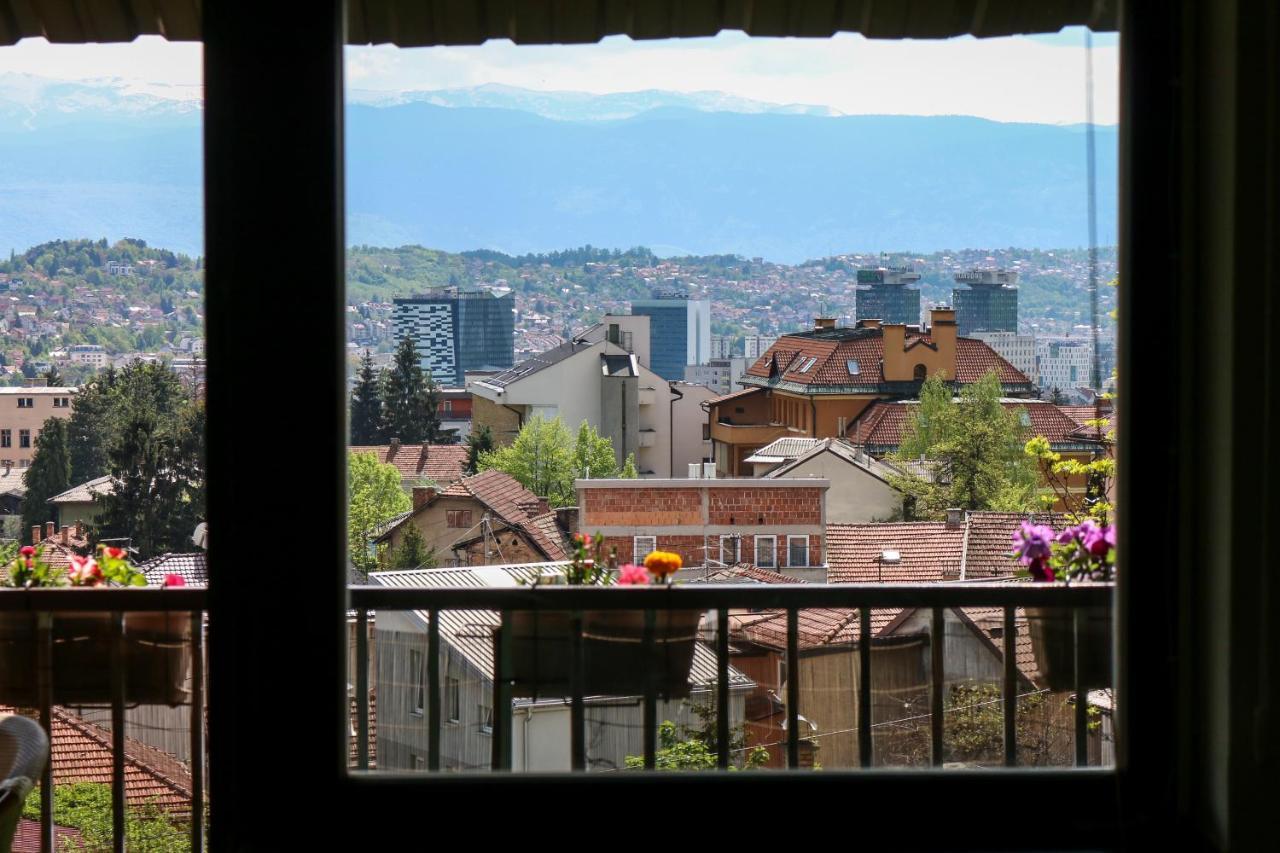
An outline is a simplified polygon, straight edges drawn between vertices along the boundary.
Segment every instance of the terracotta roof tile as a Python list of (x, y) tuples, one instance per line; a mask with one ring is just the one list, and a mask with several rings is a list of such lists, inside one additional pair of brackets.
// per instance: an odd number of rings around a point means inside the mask
[(187, 586), (204, 587), (208, 585), (208, 552), (201, 552), (179, 554), (171, 553), (160, 555), (142, 563), (137, 567), (146, 575), (147, 583), (151, 585), (162, 585), (166, 576), (172, 573), (182, 577)]
[(1060, 513), (1010, 513), (984, 512), (968, 512), (966, 525), (964, 575), (965, 580), (978, 580), (993, 577), (1010, 576), (1021, 567), (1011, 558), (1013, 534), (1024, 520), (1040, 524), (1046, 524), (1059, 531), (1067, 525), (1066, 518)]
[[(854, 442), (880, 448), (895, 448), (899, 445), (908, 420), (920, 404), (917, 400), (877, 401), (870, 405), (848, 429), (846, 435)], [(1079, 425), (1052, 403), (1037, 400), (1005, 399), (1001, 404), (1008, 410), (1026, 412), (1028, 422), (1023, 424), (1028, 433), (1045, 437), (1054, 445), (1076, 444), (1082, 440), (1077, 433)]]
[[(86, 721), (64, 708), (56, 707), (52, 709), (52, 763), (55, 785), (77, 782), (112, 783), (112, 749), (110, 732)], [(125, 786), (127, 801), (132, 805), (142, 805), (151, 801), (164, 810), (177, 815), (190, 814), (191, 782), (190, 772), (184, 764), (166, 753), (126, 737), (125, 752)], [(16, 709), (0, 705), (0, 712), (13, 713)]]
[(374, 453), (380, 462), (395, 465), (404, 480), (427, 479), (443, 485), (455, 482), (463, 476), (468, 456), (468, 447), (463, 444), (444, 445), (404, 444), (393, 453), (390, 445), (351, 446), (349, 450), (354, 453)]
[[(945, 522), (903, 522), (866, 524), (829, 524), (826, 531), (828, 572), (827, 578), (830, 583), (940, 581), (947, 577), (958, 577), (963, 550), (964, 524), (949, 528)], [(885, 551), (898, 552), (897, 562), (887, 562), (881, 557)]]
[(493, 468), (473, 476), (462, 478), (440, 493), (439, 497), (472, 498), (486, 507), (508, 526), (523, 531), (548, 560), (569, 559), (567, 542), (556, 521), (556, 514), (547, 508), (543, 501), (508, 474)]

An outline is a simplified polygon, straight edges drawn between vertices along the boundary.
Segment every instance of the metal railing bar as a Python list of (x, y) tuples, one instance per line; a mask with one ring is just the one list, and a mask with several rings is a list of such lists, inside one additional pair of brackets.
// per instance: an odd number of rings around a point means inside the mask
[(442, 724), (440, 669), (440, 649), (439, 610), (431, 609), (428, 615), (428, 632), (427, 667), (429, 728), (428, 733), (428, 752), (427, 765), (429, 771), (435, 772), (440, 770), (440, 743)]
[(1003, 666), (1002, 703), (1004, 756), (1005, 767), (1017, 767), (1016, 715), (1017, 699), (1016, 681), (1017, 677), (1016, 654), (1017, 644), (1015, 608), (1007, 605), (1003, 610)]
[(494, 697), (495, 731), (493, 737), (495, 755), (493, 763), (493, 770), (510, 771), (512, 766), (514, 714), (510, 676), (513, 664), (512, 657), (511, 624), (510, 612), (504, 611), (501, 615), (501, 627), (496, 633), (497, 654), (495, 664)]
[(111, 700), (112, 780), (112, 836), (113, 850), (117, 853), (124, 853), (126, 846), (126, 832), (125, 815), (126, 805), (125, 772), (125, 683), (124, 613), (116, 611), (111, 613), (111, 635), (112, 643), (110, 659)]
[(369, 752), (368, 733), (369, 714), (368, 697), (368, 611), (360, 607), (357, 611), (356, 662), (356, 694), (357, 726), (356, 738), (357, 742), (357, 767), (366, 771), (369, 767), (368, 756)]
[(940, 607), (933, 607), (932, 614), (930, 636), (931, 658), (930, 704), (931, 764), (937, 768), (943, 764), (943, 732), (944, 728), (943, 699), (943, 691), (945, 675), (944, 648), (945, 640), (945, 610)]
[(571, 664), (570, 671), (571, 717), (571, 770), (582, 771), (586, 769), (585, 707), (584, 703), (585, 645), (583, 637), (583, 615), (581, 611), (573, 611), (571, 615)]
[(644, 733), (643, 738), (643, 753), (644, 769), (651, 770), (656, 769), (656, 689), (655, 685), (656, 673), (651, 665), (653, 660), (654, 640), (656, 625), (656, 612), (647, 609), (644, 613), (643, 659), (646, 663), (643, 714)]
[(24, 611), (57, 613), (80, 612), (151, 612), (164, 611), (191, 612), (207, 610), (207, 590), (195, 587), (171, 587), (167, 588), (54, 588), (0, 589), (0, 612)]
[(204, 698), (203, 617), (200, 612), (191, 614), (191, 631), (192, 679), (190, 725), (190, 738), (192, 785), (192, 810), (191, 847), (192, 853), (201, 853), (204, 848)]
[(709, 609), (723, 608), (758, 609), (857, 607), (881, 608), (1003, 606), (1109, 606), (1113, 598), (1113, 584), (1070, 585), (1043, 583), (929, 583), (923, 584), (751, 585), (690, 585), (667, 587), (620, 589), (607, 587), (557, 586), (542, 588), (452, 588), (350, 587), (351, 605), (370, 609), (417, 610), (429, 609), (560, 611), (570, 610)]
[(1083, 685), (1082, 652), (1081, 642), (1084, 632), (1084, 611), (1077, 607), (1073, 612), (1073, 669), (1075, 697), (1074, 720), (1075, 762), (1078, 767), (1088, 766), (1087, 714), (1088, 706), (1088, 689)]
[(798, 618), (798, 610), (788, 608), (787, 615), (787, 764), (789, 769), (799, 768), (799, 741), (798, 708), (800, 699), (799, 692)]
[(52, 726), (52, 615), (46, 611), (37, 615), (38, 649), (37, 673), (40, 710), (40, 721), (50, 742), (50, 754), (46, 762), (41, 782), (41, 818), (40, 841), (41, 853), (54, 853), (53, 799), (54, 793), (52, 750), (53, 731)]
[(717, 618), (716, 643), (717, 677), (717, 740), (718, 748), (717, 765), (719, 769), (726, 769), (730, 766), (731, 746), (730, 741), (729, 706), (729, 611), (723, 607), (716, 610)]
[(857, 718), (860, 767), (867, 768), (873, 766), (872, 710), (871, 651), (871, 611), (864, 607), (859, 611), (859, 663), (860, 673)]

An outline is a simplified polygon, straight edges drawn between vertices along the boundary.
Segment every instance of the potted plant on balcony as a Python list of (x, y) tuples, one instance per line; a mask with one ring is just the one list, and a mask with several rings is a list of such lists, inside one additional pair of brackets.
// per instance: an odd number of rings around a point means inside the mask
[[(1041, 677), (1049, 688), (1056, 691), (1076, 689), (1076, 642), (1079, 641), (1080, 685), (1084, 689), (1110, 686), (1112, 679), (1112, 619), (1109, 607), (1094, 606), (1080, 609), (1080, 631), (1077, 639), (1075, 611), (1067, 607), (1027, 608), (1031, 639)], [(1086, 518), (1081, 523), (1058, 532), (1047, 526), (1024, 522), (1013, 535), (1014, 553), (1033, 580), (1043, 582), (1061, 581), (1069, 583), (1106, 582), (1113, 580), (1115, 568), (1115, 528)]]
[[(186, 687), (191, 619), (186, 613), (136, 612), (123, 614), (125, 703), (178, 705), (190, 698)], [(104, 611), (55, 614), (52, 621), (52, 702), (67, 705), (105, 705), (112, 701), (112, 648), (114, 641), (111, 612)], [(26, 545), (8, 565), (5, 585), (18, 588), (51, 587), (109, 588), (146, 585), (145, 576), (129, 563), (125, 550), (100, 545), (97, 557), (71, 556), (68, 569), (57, 568), (42, 560), (42, 549)], [(37, 662), (39, 654), (36, 612), (0, 612), (0, 702), (21, 707), (36, 707), (39, 703)], [(181, 576), (168, 576), (165, 586), (182, 585)]]
[[(689, 677), (702, 611), (656, 611), (652, 644), (646, 651), (644, 611), (626, 610), (601, 610), (582, 613), (583, 695), (637, 695), (645, 692), (646, 678), (653, 674), (655, 691), (671, 699), (689, 696)], [(570, 687), (573, 646), (571, 614), (561, 611), (514, 611), (505, 626), (511, 632), (513, 695), (519, 697), (567, 695)], [(628, 564), (617, 568), (616, 553), (604, 560), (602, 538), (578, 533), (574, 538), (574, 555), (562, 574), (537, 578), (534, 587), (557, 584), (639, 586), (670, 581), (670, 576), (682, 566), (678, 554), (655, 551), (646, 557), (644, 567)]]

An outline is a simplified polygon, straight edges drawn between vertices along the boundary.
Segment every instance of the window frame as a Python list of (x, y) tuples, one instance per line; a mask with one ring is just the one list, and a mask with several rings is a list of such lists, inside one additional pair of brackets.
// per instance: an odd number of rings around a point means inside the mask
[(443, 680), (441, 696), (441, 709), (442, 723), (450, 725), (456, 725), (461, 723), (461, 696), (462, 692), (461, 679), (456, 675), (448, 673)]
[[(754, 536), (753, 545), (753, 551), (754, 565), (761, 568), (778, 569), (777, 541), (777, 535), (773, 534), (758, 534)], [(771, 552), (771, 561), (767, 564), (760, 561), (760, 544), (765, 541), (768, 541)]]
[(426, 653), (418, 649), (410, 648), (409, 653), (409, 661), (411, 692), (410, 716), (425, 717), (426, 703)]
[[(740, 535), (732, 534), (721, 534), (718, 538), (719, 549), (718, 558), (721, 563), (727, 565), (735, 565), (741, 561), (741, 548), (742, 540)], [(733, 561), (725, 560), (726, 551), (726, 542), (732, 544), (733, 548)]]
[[(633, 535), (632, 541), (632, 562), (642, 561), (649, 553), (658, 550), (658, 541), (656, 535)], [(652, 540), (652, 546), (641, 555), (639, 544), (641, 540)]]
[[(809, 535), (805, 534), (787, 534), (787, 568), (807, 568), (811, 567), (810, 558), (810, 548)], [(804, 565), (792, 563), (792, 544), (794, 540), (802, 540), (804, 544)]]

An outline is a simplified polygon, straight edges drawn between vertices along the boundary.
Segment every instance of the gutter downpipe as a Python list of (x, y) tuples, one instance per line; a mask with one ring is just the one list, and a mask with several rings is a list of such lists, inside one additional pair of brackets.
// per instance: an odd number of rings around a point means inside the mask
[(810, 395), (809, 399), (811, 408), (811, 437), (817, 438), (816, 407), (816, 399), (814, 396)]
[[(669, 397), (669, 431), (668, 435), (669, 453), (669, 477), (675, 478), (676, 470), (674, 467), (674, 404), (677, 399), (684, 400), (684, 394), (677, 389), (674, 382), (668, 382), (669, 392), (676, 397)], [(708, 411), (708, 424), (710, 415)]]

